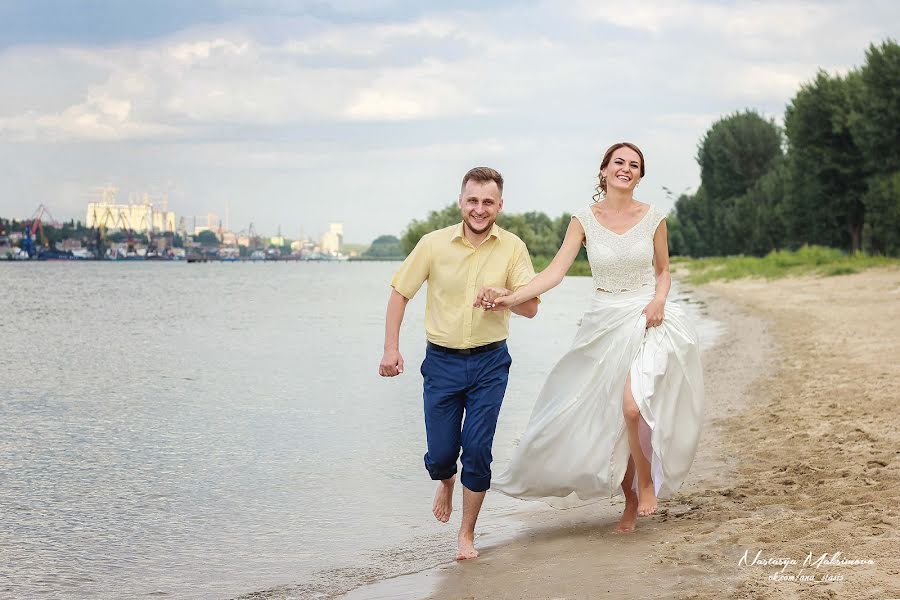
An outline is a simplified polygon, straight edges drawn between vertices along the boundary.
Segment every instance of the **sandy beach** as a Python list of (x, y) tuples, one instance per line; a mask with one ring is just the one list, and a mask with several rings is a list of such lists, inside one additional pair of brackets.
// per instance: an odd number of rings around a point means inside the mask
[(492, 539), (490, 532), (477, 538), (482, 557), (392, 579), (351, 592), (345, 598), (524, 599), (633, 598), (711, 599), (716, 598), (900, 598), (900, 558), (897, 526), (900, 521), (900, 431), (897, 402), (900, 397), (900, 270), (893, 268), (829, 278), (807, 277), (768, 281), (749, 280), (709, 284), (694, 290), (691, 296), (705, 303), (708, 314), (727, 327), (721, 341), (704, 356), (707, 408), (704, 435), (692, 473), (676, 497), (662, 503), (659, 515), (641, 520), (634, 535), (617, 535), (612, 532), (623, 504), (610, 501), (566, 511), (531, 506), (522, 511), (520, 532), (512, 538)]

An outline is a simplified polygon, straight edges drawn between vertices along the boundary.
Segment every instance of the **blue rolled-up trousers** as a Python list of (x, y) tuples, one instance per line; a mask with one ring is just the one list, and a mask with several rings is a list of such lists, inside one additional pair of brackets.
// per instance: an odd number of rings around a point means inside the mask
[(427, 440), (427, 452), (424, 457), (425, 466), (433, 480), (445, 480), (457, 474), (457, 458), (462, 464), (461, 483), (470, 490), (477, 492), (485, 491), (490, 488), (492, 454), (491, 450), (498, 417), (507, 385), (509, 369), (512, 361), (505, 342), (497, 348), (478, 354), (450, 354), (428, 347), (421, 367), (424, 383), (424, 411)]

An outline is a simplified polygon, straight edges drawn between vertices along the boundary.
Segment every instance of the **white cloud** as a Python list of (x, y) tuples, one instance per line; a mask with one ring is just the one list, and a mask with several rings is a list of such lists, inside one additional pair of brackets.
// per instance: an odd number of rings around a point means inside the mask
[(800, 85), (805, 79), (809, 78), (815, 67), (811, 65), (769, 64), (757, 64), (753, 65), (742, 65), (736, 69), (723, 69), (723, 77), (720, 81), (724, 89), (727, 89), (732, 98), (756, 101), (762, 98), (780, 97), (789, 98), (799, 89)]
[(356, 93), (343, 114), (346, 118), (364, 120), (411, 120), (455, 114), (473, 114), (480, 111), (476, 99), (466, 94), (452, 71), (440, 63), (428, 60), (427, 64), (411, 69), (389, 69), (380, 74), (378, 78)]
[(203, 40), (194, 42), (178, 44), (168, 48), (169, 55), (178, 61), (185, 64), (192, 64), (203, 61), (208, 59), (217, 52), (224, 54), (239, 55), (243, 54), (247, 51), (249, 44), (246, 42), (235, 42), (221, 38), (217, 38), (209, 41)]
[(768, 2), (741, 2), (729, 5), (709, 0), (690, 0), (679, 2), (668, 0), (645, 0), (641, 3), (624, 8), (620, 3), (613, 0), (579, 0), (573, 3), (563, 3), (576, 18), (609, 23), (617, 27), (657, 34), (679, 30), (687, 30), (717, 33), (729, 36), (756, 36), (788, 38), (800, 37), (834, 19), (834, 15), (840, 10), (836, 4), (804, 1)]
[(329, 28), (322, 32), (299, 39), (292, 39), (282, 43), (282, 49), (289, 54), (310, 57), (329, 55), (349, 57), (374, 57), (386, 52), (398, 45), (411, 42), (428, 43), (429, 40), (444, 40), (450, 38), (462, 39), (462, 33), (456, 24), (445, 18), (424, 18), (414, 22), (379, 25), (365, 25), (353, 24)]
[(152, 138), (164, 136), (171, 137), (178, 135), (179, 130), (169, 125), (131, 120), (132, 105), (129, 100), (107, 96), (102, 94), (91, 94), (85, 102), (68, 108), (61, 113), (39, 114), (32, 112), (9, 118), (0, 118), (0, 133), (9, 135), (18, 140), (25, 141), (76, 139), (99, 141), (119, 141), (123, 140)]
[(22, 139), (51, 138), (116, 139), (177, 134), (188, 124), (266, 124), (353, 120), (406, 120), (479, 112), (478, 102), (468, 99), (452, 70), (425, 54), (420, 58), (405, 56), (402, 64), (315, 64), (311, 59), (324, 55), (345, 57), (365, 54), (374, 55), (413, 37), (419, 45), (445, 38), (453, 32), (452, 23), (430, 19), (414, 23), (366, 28), (359, 26), (336, 26), (315, 35), (270, 46), (232, 31), (201, 39), (190, 39), (189, 34), (180, 34), (177, 39), (134, 48), (60, 50), (67, 60), (108, 70), (105, 82), (88, 85), (83, 97), (60, 112), (40, 113), (29, 110), (0, 117), (0, 127)]
[[(135, 47), (60, 49), (59, 57), (108, 72), (104, 82), (87, 84), (82, 96), (60, 111), (43, 113), (27, 109), (17, 114), (0, 115), (0, 128), (20, 139), (122, 139), (181, 135), (187, 128), (222, 124), (274, 125), (350, 121), (404, 121), (484, 114), (510, 103), (520, 103), (554, 82), (568, 67), (547, 71), (536, 78), (520, 69), (525, 63), (537, 71), (566, 63), (568, 50), (543, 37), (497, 35), (490, 25), (465, 15), (456, 18), (424, 18), (413, 22), (371, 26), (334, 24), (307, 36), (272, 44), (254, 39), (232, 26), (181, 33), (175, 38)], [(361, 56), (372, 58), (374, 62), (355, 62)]]

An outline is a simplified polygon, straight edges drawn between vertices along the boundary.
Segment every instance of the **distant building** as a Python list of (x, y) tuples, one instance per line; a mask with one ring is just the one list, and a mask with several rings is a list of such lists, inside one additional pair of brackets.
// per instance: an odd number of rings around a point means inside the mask
[(216, 234), (217, 237), (220, 237), (219, 231), (221, 228), (221, 224), (217, 216), (213, 213), (208, 213), (203, 217), (199, 217), (201, 219), (205, 219), (206, 223), (197, 224), (198, 217), (194, 216), (194, 220), (193, 235), (196, 236), (205, 231), (211, 231)]
[(343, 236), (343, 225), (340, 223), (332, 223), (330, 226), (330, 230), (323, 235), (319, 244), (322, 252), (324, 253), (337, 254), (341, 252)]
[(292, 255), (306, 257), (315, 254), (318, 250), (314, 242), (305, 239), (303, 240), (297, 240), (292, 242), (290, 246)]
[(103, 227), (112, 230), (132, 230), (138, 232), (146, 232), (152, 228), (154, 231), (175, 232), (176, 228), (176, 216), (174, 212), (169, 211), (164, 208), (161, 210), (154, 207), (145, 194), (142, 204), (121, 204), (104, 200), (100, 202), (92, 202), (87, 205), (86, 222), (88, 228)]

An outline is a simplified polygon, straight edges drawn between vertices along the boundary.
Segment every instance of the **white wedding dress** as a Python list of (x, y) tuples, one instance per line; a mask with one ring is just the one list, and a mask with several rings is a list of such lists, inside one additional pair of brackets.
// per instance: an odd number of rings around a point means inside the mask
[(643, 450), (649, 461), (658, 498), (668, 497), (682, 484), (693, 462), (702, 422), (703, 388), (698, 335), (679, 305), (667, 301), (662, 325), (647, 329), (643, 309), (654, 298), (653, 235), (665, 215), (652, 206), (641, 220), (624, 234), (618, 235), (599, 224), (589, 206), (574, 214), (585, 230), (587, 251), (596, 291), (570, 349), (552, 369), (535, 403), (531, 417), (506, 471), (495, 477), (491, 488), (515, 498), (543, 501), (562, 509), (620, 493), (630, 454), (623, 413), (623, 395), (627, 374), (631, 375), (631, 390), (643, 418), (640, 428)]

